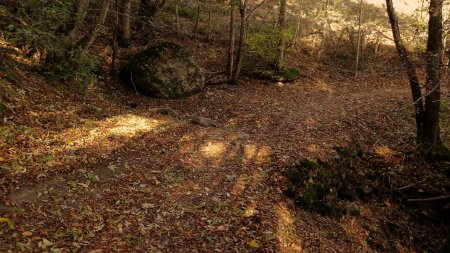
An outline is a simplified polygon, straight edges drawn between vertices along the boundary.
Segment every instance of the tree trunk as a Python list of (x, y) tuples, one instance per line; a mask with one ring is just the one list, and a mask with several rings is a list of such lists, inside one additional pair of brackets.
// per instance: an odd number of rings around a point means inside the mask
[(298, 37), (300, 30), (301, 17), (301, 13), (302, 9), (300, 8), (301, 4), (301, 0), (299, 0), (299, 9), (297, 15), (297, 23), (295, 31), (291, 41), (288, 46), (289, 47), (293, 46), (295, 47)]
[(199, 21), (200, 13), (200, 5), (198, 5), (197, 8), (197, 14), (195, 26), (194, 33), (194, 40), (198, 39), (197, 38), (198, 30)]
[(282, 70), (284, 67), (284, 56), (286, 40), (285, 32), (286, 26), (286, 18), (287, 4), (287, 0), (280, 0), (280, 4), (279, 21), (278, 21), (280, 32), (279, 42), (278, 49), (278, 60), (276, 66), (278, 70)]
[(357, 44), (356, 61), (355, 76), (357, 79), (359, 72), (359, 63), (360, 59), (361, 43), (361, 34), (362, 14), (363, 0), (360, 0), (359, 16), (358, 27), (358, 39)]
[(331, 32), (331, 26), (329, 21), (328, 12), (329, 4), (329, 0), (325, 0), (324, 17), (324, 22), (322, 28), (322, 39), (320, 48), (317, 55), (319, 60), (320, 59), (321, 59), (326, 49), (327, 45), (327, 41)]
[(402, 63), (406, 71), (409, 81), (414, 105), (415, 113), (415, 117), (417, 132), (417, 139), (418, 143), (423, 143), (424, 139), (424, 112), (425, 114), (424, 108), (422, 94), (418, 77), (415, 69), (410, 59), (407, 51), (402, 42), (398, 24), (398, 20), (393, 6), (392, 0), (386, 0), (386, 5), (389, 18), (393, 34), (394, 41), (398, 53)]
[(246, 39), (246, 35), (247, 31), (246, 30), (247, 26), (246, 17), (247, 16), (246, 11), (247, 13), (246, 6), (246, 2), (248, 1), (244, 1), (244, 3), (239, 9), (240, 13), (241, 23), (239, 38), (236, 63), (235, 70), (232, 79), (232, 83), (237, 85), (239, 78), (242, 65), (243, 53)]
[(430, 0), (429, 15), (427, 48), (426, 57), (426, 82), (425, 87), (426, 91), (425, 106), (426, 118), (424, 142), (425, 146), (424, 148), (429, 149), (431, 155), (441, 151), (442, 147), (440, 136), (439, 118), (440, 108), (440, 70), (442, 46), (442, 12), (443, 0)]
[(212, 26), (211, 21), (211, 10), (209, 10), (208, 13), (208, 22), (207, 37), (207, 41), (209, 42), (211, 38), (211, 30)]
[(175, 5), (175, 19), (176, 25), (177, 37), (180, 37), (180, 27), (179, 18), (178, 5)]
[(92, 45), (97, 37), (100, 28), (105, 22), (109, 9), (109, 7), (111, 0), (103, 0), (101, 10), (99, 15), (97, 21), (96, 27), (91, 31), (78, 43), (84, 50), (88, 50)]
[(138, 30), (142, 30), (146, 28), (146, 24), (149, 24), (152, 18), (159, 12), (166, 2), (166, 0), (140, 0), (139, 3), (139, 21), (136, 26)]
[(118, 42), (117, 42), (119, 31), (119, 10), (120, 2), (119, 4), (118, 0), (115, 0), (114, 7), (115, 12), (114, 17), (114, 26), (113, 30), (112, 47), (112, 59), (110, 73), (113, 74), (115, 73), (116, 65), (117, 46)]
[(377, 55), (379, 51), (380, 43), (381, 43), (380, 38), (381, 36), (379, 32), (377, 32), (377, 34), (374, 50), (374, 54)]
[(335, 46), (335, 51), (334, 49), (333, 57), (336, 57), (338, 52), (338, 50), (340, 46), (342, 39), (342, 38), (344, 34), (345, 30), (343, 30), (345, 29), (341, 30), (341, 32), (338, 38), (337, 42)]
[(121, 25), (122, 39), (125, 45), (128, 45), (131, 38), (131, 19), (132, 1), (130, 0), (123, 0), (122, 2), (122, 6)]
[(73, 28), (67, 37), (67, 40), (73, 47), (76, 43), (76, 39), (75, 41), (76, 36), (85, 20), (87, 13), (90, 1), (91, 0), (79, 0), (78, 3), (77, 8), (76, 21)]
[(234, 56), (235, 40), (236, 20), (236, 6), (234, 0), (231, 0), (230, 7), (230, 23), (229, 44), (228, 50), (227, 69), (227, 73), (229, 81), (233, 80), (232, 79), (233, 74)]

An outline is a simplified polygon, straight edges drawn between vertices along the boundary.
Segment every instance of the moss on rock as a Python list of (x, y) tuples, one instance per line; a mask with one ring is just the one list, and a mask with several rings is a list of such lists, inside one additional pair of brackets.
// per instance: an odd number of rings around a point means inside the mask
[(205, 79), (203, 74), (198, 66), (194, 61), (190, 53), (181, 46), (177, 44), (169, 42), (159, 42), (135, 56), (130, 62), (123, 67), (120, 76), (125, 83), (132, 87), (134, 86), (141, 94), (159, 98), (180, 98), (189, 96), (200, 91), (204, 88)]

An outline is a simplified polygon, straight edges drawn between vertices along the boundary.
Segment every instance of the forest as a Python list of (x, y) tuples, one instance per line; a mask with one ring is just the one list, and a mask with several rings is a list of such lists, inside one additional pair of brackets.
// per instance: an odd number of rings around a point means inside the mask
[(0, 252), (85, 252), (89, 253), (124, 252), (333, 252), (450, 253), (450, 0), (0, 0)]

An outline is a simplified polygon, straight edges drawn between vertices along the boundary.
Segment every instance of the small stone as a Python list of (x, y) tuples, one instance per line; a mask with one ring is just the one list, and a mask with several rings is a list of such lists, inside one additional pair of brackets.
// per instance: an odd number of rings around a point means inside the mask
[(281, 82), (278, 82), (274, 84), (278, 87), (284, 87), (285, 85), (285, 84)]
[(208, 127), (212, 126), (213, 127), (219, 127), (219, 124), (215, 121), (211, 119), (202, 117), (194, 117), (189, 121), (194, 124), (203, 126)]

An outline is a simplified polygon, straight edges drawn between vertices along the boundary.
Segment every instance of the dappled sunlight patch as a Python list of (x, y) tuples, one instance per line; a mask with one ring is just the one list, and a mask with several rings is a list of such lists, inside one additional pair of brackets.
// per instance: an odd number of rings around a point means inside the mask
[(311, 144), (306, 147), (306, 148), (308, 152), (313, 153), (317, 153), (319, 150), (317, 145), (315, 144)]
[(395, 153), (392, 149), (385, 145), (379, 145), (374, 148), (376, 154), (377, 154), (383, 157), (387, 158), (392, 157)]
[(222, 157), (227, 147), (227, 145), (222, 142), (213, 142), (209, 141), (203, 145), (200, 149), (200, 150), (203, 155), (204, 156), (210, 158), (218, 158)]
[(25, 53), (19, 48), (10, 43), (0, 36), (0, 50), (4, 51), (3, 52), (2, 55), (7, 57), (11, 60), (17, 63), (29, 66), (37, 66), (41, 58), (41, 53), (42, 52), (38, 51), (34, 54), (33, 55), (31, 59), (27, 57)]
[(385, 145), (377, 145), (374, 149), (375, 153), (381, 157), (387, 162), (394, 162), (398, 164), (401, 162), (402, 158), (396, 156), (396, 152), (392, 149), (389, 147)]
[[(121, 115), (102, 121), (86, 121), (83, 127), (71, 129), (62, 133), (59, 137), (70, 147), (74, 148), (78, 148), (98, 145), (104, 140), (110, 137), (131, 138), (136, 136), (137, 134), (149, 132), (157, 132), (163, 130), (163, 126), (169, 122), (159, 119), (147, 118), (130, 114), (128, 115)], [(87, 129), (91, 129), (90, 131), (86, 131)]]
[(261, 147), (260, 147), (256, 155), (255, 159), (255, 163), (258, 164), (262, 164), (266, 163), (270, 161), (270, 156), (272, 153), (272, 148), (268, 146), (263, 146)]
[(262, 146), (258, 147), (257, 145), (253, 144), (248, 144), (243, 147), (243, 155), (242, 159), (244, 167), (245, 166), (247, 166), (253, 163), (259, 165), (264, 164), (270, 161), (270, 157), (272, 153), (272, 148), (268, 146)]
[(302, 252), (301, 239), (297, 238), (296, 231), (294, 221), (295, 221), (291, 214), (289, 209), (285, 203), (280, 203), (275, 207), (275, 211), (277, 218), (276, 237), (278, 241), (280, 250), (282, 252)]
[(122, 116), (116, 117), (113, 121), (113, 127), (109, 129), (110, 134), (124, 136), (132, 137), (138, 133), (143, 132), (153, 131), (163, 124), (162, 120), (150, 119), (141, 117), (133, 115)]
[(328, 93), (332, 93), (333, 91), (330, 85), (324, 81), (322, 80), (318, 80), (314, 87), (315, 87), (316, 90), (322, 92)]
[(244, 146), (243, 155), (243, 162), (244, 166), (250, 164), (256, 155), (257, 151), (257, 148), (255, 144), (248, 144)]

